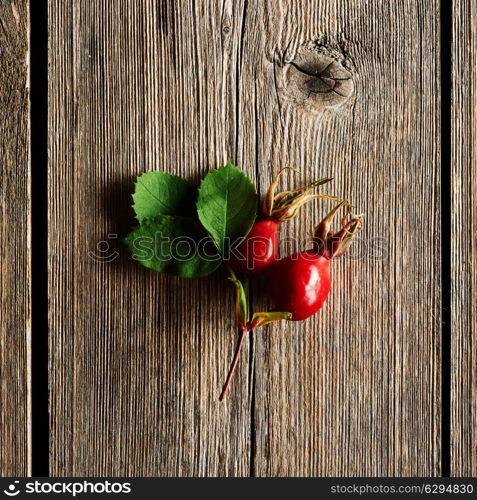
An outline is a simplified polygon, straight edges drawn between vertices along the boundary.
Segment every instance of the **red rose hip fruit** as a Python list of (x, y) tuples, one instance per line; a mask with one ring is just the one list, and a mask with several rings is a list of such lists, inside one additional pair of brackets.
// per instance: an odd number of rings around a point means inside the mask
[(322, 306), (331, 288), (330, 265), (330, 258), (318, 255), (312, 251), (306, 251), (288, 256), (278, 261), (273, 268), (268, 285), (269, 294), (273, 303), (278, 310), (289, 311), (292, 315), (291, 321), (303, 320), (316, 313)]
[(275, 192), (280, 176), (289, 166), (279, 172), (270, 185), (262, 206), (261, 219), (257, 221), (242, 242), (232, 251), (229, 262), (230, 267), (235, 271), (250, 274), (258, 274), (268, 269), (278, 259), (279, 235), (279, 225), (284, 221), (294, 217), (302, 205), (314, 199), (325, 198), (337, 201), (334, 197), (322, 194), (309, 194), (312, 189), (333, 180), (327, 178), (319, 180), (294, 190), (281, 192), (277, 194)]
[(290, 255), (276, 262), (271, 269), (267, 285), (267, 293), (278, 310), (288, 311), (292, 314), (291, 321), (303, 320), (315, 314), (322, 306), (327, 297), (331, 287), (330, 263), (332, 258), (342, 255), (349, 247), (353, 237), (360, 228), (362, 221), (362, 216), (353, 216), (348, 222), (345, 217), (342, 221), (342, 229), (336, 233), (330, 232), (330, 224), (338, 209), (345, 204), (342, 202), (331, 211), (314, 231), (314, 247), (309, 250)]
[(250, 274), (257, 274), (265, 270), (276, 261), (278, 253), (278, 222), (271, 219), (264, 219), (255, 223), (245, 239), (233, 251), (230, 261), (230, 265), (234, 271)]

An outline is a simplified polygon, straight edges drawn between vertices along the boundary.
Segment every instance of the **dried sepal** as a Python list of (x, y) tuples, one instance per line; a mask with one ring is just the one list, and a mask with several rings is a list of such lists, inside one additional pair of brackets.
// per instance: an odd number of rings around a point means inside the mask
[(333, 178), (325, 178), (319, 179), (305, 186), (292, 190), (275, 193), (280, 177), (286, 169), (298, 172), (295, 168), (289, 167), (283, 167), (274, 178), (266, 194), (262, 207), (262, 211), (265, 216), (280, 222), (285, 220), (289, 220), (295, 216), (302, 205), (312, 200), (321, 198), (339, 202), (338, 198), (329, 195), (321, 194), (310, 194), (311, 190), (326, 183), (330, 182)]
[(270, 312), (258, 312), (253, 314), (249, 327), (250, 330), (267, 325), (267, 324), (285, 319), (291, 319), (293, 313), (287, 312), (272, 311)]
[[(313, 231), (313, 237), (316, 251), (330, 258), (342, 256), (347, 251), (352, 242), (354, 236), (360, 231), (362, 224), (363, 214), (356, 215), (351, 213), (349, 202), (343, 201), (334, 207)], [(341, 219), (341, 229), (335, 232), (331, 231), (331, 225), (334, 218), (338, 211), (346, 206), (348, 212)]]
[(287, 166), (281, 169), (278, 173), (273, 179), (268, 190), (262, 205), (262, 210), (264, 215), (270, 217), (272, 213), (273, 209), (274, 202), (275, 196), (275, 191), (277, 187), (280, 178), (283, 172), (287, 170), (291, 170), (297, 172), (299, 171), (292, 167)]

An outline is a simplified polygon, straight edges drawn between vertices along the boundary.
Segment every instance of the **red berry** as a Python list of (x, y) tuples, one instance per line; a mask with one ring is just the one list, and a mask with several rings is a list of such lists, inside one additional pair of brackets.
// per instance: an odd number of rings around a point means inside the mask
[(322, 306), (331, 288), (330, 261), (328, 257), (318, 254), (312, 250), (290, 255), (278, 261), (271, 270), (268, 286), (268, 292), (277, 310), (292, 312), (292, 322), (305, 319), (316, 313)]
[(330, 224), (337, 212), (346, 202), (342, 202), (335, 207), (316, 228), (314, 232), (314, 248), (310, 250), (293, 254), (282, 259), (275, 263), (270, 272), (268, 283), (268, 293), (278, 311), (287, 311), (292, 313), (292, 321), (303, 320), (315, 314), (322, 306), (327, 297), (331, 287), (330, 262), (332, 258), (342, 255), (349, 247), (355, 234), (359, 231), (362, 223), (362, 216), (353, 216), (348, 222), (346, 215), (342, 220), (342, 229), (337, 232), (330, 231)]
[(263, 271), (276, 261), (278, 254), (278, 222), (270, 219), (264, 219), (255, 223), (246, 237), (238, 247), (233, 250), (229, 264), (234, 271), (251, 274), (255, 274)]
[(257, 274), (266, 270), (278, 259), (278, 227), (281, 222), (293, 218), (302, 206), (309, 201), (319, 198), (325, 198), (337, 201), (337, 199), (328, 195), (309, 194), (312, 189), (332, 180), (328, 178), (320, 179), (309, 184), (290, 191), (275, 193), (276, 188), (281, 174), (291, 167), (284, 167), (274, 178), (265, 196), (262, 207), (263, 219), (255, 223), (249, 233), (237, 248), (233, 250), (229, 263), (230, 267), (235, 271), (250, 274)]

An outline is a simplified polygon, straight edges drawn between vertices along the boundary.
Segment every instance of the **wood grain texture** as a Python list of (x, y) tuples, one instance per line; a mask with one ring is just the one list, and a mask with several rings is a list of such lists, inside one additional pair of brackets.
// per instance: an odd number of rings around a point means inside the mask
[(477, 140), (476, 122), (477, 118), (477, 71), (475, 62), (477, 55), (477, 2), (473, 0), (454, 2), (453, 49), (452, 141), (452, 232), (451, 236), (452, 248), (452, 298), (451, 313), (452, 317), (451, 386), (451, 475), (456, 476), (477, 476), (477, 293), (477, 167), (476, 162)]
[[(120, 240), (134, 223), (129, 209), (134, 178), (144, 171), (162, 169), (196, 181), (211, 168), (236, 155), (236, 98), (235, 66), (240, 48), (236, 40), (222, 36), (222, 22), (239, 27), (243, 9), (238, 2), (230, 3), (223, 12), (216, 9), (216, 2), (96, 1), (71, 2), (50, 0), (50, 185), (51, 419), (51, 470), (53, 475), (106, 475), (185, 476), (248, 475), (250, 466), (250, 404), (246, 350), (233, 395), (224, 405), (217, 401), (236, 339), (232, 314), (232, 291), (221, 272), (210, 279), (183, 281), (153, 273), (135, 264)], [(88, 256), (90, 251), (101, 257), (96, 243), (108, 239), (108, 233), (119, 237), (108, 241), (121, 257), (109, 263), (98, 262)]]
[(26, 476), (30, 470), (30, 393), (30, 260), (29, 256), (30, 238), (30, 192), (28, 58), (28, 4), (26, 0), (14, 1), (0, 0), (0, 165), (2, 172), (0, 187), (0, 247), (2, 263), (0, 282), (0, 382), (0, 476)]
[[(438, 2), (282, 1), (271, 5), (266, 2), (251, 2), (243, 40), (243, 62), (254, 69), (241, 78), (241, 120), (240, 164), (255, 163), (260, 170), (260, 183), (263, 187), (281, 164), (292, 164), (303, 170), (307, 178), (334, 176), (333, 192), (351, 200), (365, 216), (364, 230), (350, 255), (333, 263), (334, 288), (325, 307), (316, 317), (298, 324), (287, 323), (255, 334), (253, 371), (255, 423), (254, 471), (257, 476), (435, 476), (439, 474), (440, 325), (439, 194), (439, 29)], [(355, 89), (354, 96), (338, 108), (314, 115), (290, 105), (278, 96), (273, 82), (281, 64), (293, 59), (296, 49), (306, 40), (315, 40), (342, 56), (352, 70)], [(324, 204), (284, 227), (284, 235), (304, 237), (329, 209)]]
[[(50, 0), (50, 313), (51, 469), (54, 476), (97, 475), (194, 476), (439, 475), (439, 276), (439, 249), (438, 18), (437, 2), (294, 1), (121, 0), (117, 2)], [(232, 293), (220, 272), (211, 279), (185, 281), (159, 276), (134, 264), (119, 241), (133, 223), (128, 209), (133, 177), (149, 169), (163, 169), (196, 180), (230, 158), (255, 179), (262, 194), (279, 168), (290, 163), (303, 171), (295, 183), (333, 174), (335, 194), (349, 197), (366, 216), (365, 228), (351, 256), (334, 263), (335, 286), (326, 309), (307, 322), (269, 327), (250, 336), (231, 391), (223, 405), (216, 402), (237, 338), (232, 322)], [(316, 47), (342, 59), (353, 75), (354, 93), (348, 98), (331, 100), (335, 107), (307, 106), (316, 82), (302, 81), (307, 99), (289, 99), (284, 72), (303, 42), (319, 40)], [(329, 206), (319, 205), (283, 227), (283, 236), (304, 238)], [(87, 252), (103, 256), (95, 246), (111, 233), (119, 236), (108, 241), (120, 257), (108, 263), (97, 262)], [(252, 291), (257, 308), (266, 305), (259, 282)]]

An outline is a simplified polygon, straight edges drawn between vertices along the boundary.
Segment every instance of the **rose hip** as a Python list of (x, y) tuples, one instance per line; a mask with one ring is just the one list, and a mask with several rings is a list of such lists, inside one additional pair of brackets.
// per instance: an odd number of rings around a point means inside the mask
[(360, 228), (362, 223), (362, 216), (353, 216), (346, 222), (347, 217), (343, 218), (341, 230), (335, 233), (330, 231), (330, 224), (338, 209), (344, 205), (343, 201), (333, 209), (318, 226), (314, 232), (314, 247), (309, 250), (290, 255), (276, 262), (271, 269), (267, 285), (267, 291), (274, 305), (280, 310), (288, 311), (292, 314), (291, 321), (303, 320), (315, 314), (322, 306), (327, 297), (331, 287), (330, 262), (332, 258), (339, 256), (346, 252), (352, 241), (353, 237)]
[(250, 274), (258, 274), (268, 269), (278, 259), (279, 227), (281, 223), (294, 217), (298, 212), (301, 206), (311, 200), (319, 198), (325, 198), (337, 201), (334, 197), (322, 194), (309, 194), (312, 189), (333, 180), (328, 178), (318, 180), (310, 184), (291, 191), (286, 191), (275, 194), (280, 176), (288, 167), (284, 167), (273, 180), (267, 193), (262, 206), (262, 218), (254, 224), (248, 234), (232, 253), (229, 265), (235, 271)]

